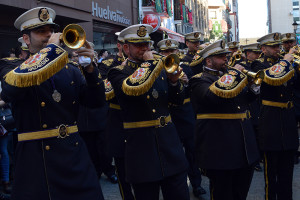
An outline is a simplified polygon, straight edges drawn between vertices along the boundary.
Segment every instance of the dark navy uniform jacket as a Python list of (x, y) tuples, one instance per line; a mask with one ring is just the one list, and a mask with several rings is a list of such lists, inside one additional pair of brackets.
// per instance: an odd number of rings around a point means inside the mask
[[(294, 108), (283, 108), (275, 107), (271, 106), (261, 105), (261, 110), (259, 120), (259, 146), (262, 151), (275, 151), (294, 150), (298, 149), (299, 142)], [(294, 87), (299, 87), (299, 79), (293, 78), (287, 82), (279, 86), (273, 86), (263, 82), (261, 86), (261, 90), (260, 99), (275, 102), (280, 102), (285, 103), (293, 100), (293, 91)], [(264, 57), (253, 62), (251, 66), (255, 71), (268, 68), (276, 64), (280, 60), (274, 60), (270, 58)]]
[[(61, 138), (54, 138), (26, 141), (18, 143), (16, 151), (15, 177), (13, 187), (12, 199), (21, 200), (74, 199), (72, 200), (93, 199), (101, 200), (103, 198), (95, 170), (91, 162), (85, 145), (78, 133), (74, 133), (63, 139)], [(85, 79), (79, 69), (71, 64), (68, 64), (52, 77), (41, 84), (41, 85), (23, 88), (19, 88), (9, 85), (4, 80), (2, 83), (2, 91), (1, 98), (6, 102), (11, 102), (13, 115), (16, 122), (17, 129), (19, 133), (38, 131), (53, 129), (62, 124), (69, 125), (76, 125), (79, 103), (91, 107), (98, 107), (104, 104), (104, 89), (102, 80), (97, 69), (92, 73), (85, 73)], [(5, 74), (9, 68), (15, 68), (19, 63), (3, 64), (0, 67), (1, 74)], [(61, 101), (57, 102), (51, 97), (55, 88), (61, 95)]]
[[(230, 170), (245, 167), (252, 164), (259, 159), (259, 154), (256, 142), (255, 135), (250, 119), (198, 119), (196, 122), (195, 132), (196, 152), (196, 162), (200, 168), (204, 169), (225, 170)], [(209, 88), (212, 84), (220, 78), (218, 75), (207, 70), (204, 71), (204, 72), (193, 77), (190, 81), (192, 103), (196, 114), (206, 114), (219, 113), (224, 114), (239, 113), (243, 113), (247, 110), (249, 101), (254, 100), (256, 96), (246, 88), (237, 96), (233, 98), (223, 98), (219, 97), (210, 91)]]
[[(113, 95), (112, 97), (107, 97), (108, 104), (110, 105), (108, 111), (106, 130), (105, 132), (106, 146), (107, 153), (109, 156), (116, 157), (124, 157), (125, 147), (125, 135), (123, 127), (123, 119), (122, 119), (120, 106), (118, 101), (114, 94)], [(103, 77), (107, 78), (107, 74), (109, 70), (110, 69), (117, 66), (121, 65), (124, 60), (125, 59), (116, 55), (114, 59), (110, 59), (102, 61), (99, 66), (99, 70), (102, 76)]]
[[(158, 181), (170, 176), (177, 174), (186, 170), (188, 165), (185, 157), (181, 143), (173, 123), (169, 123), (162, 127), (150, 127), (126, 129), (125, 164), (127, 182), (134, 183), (138, 183)], [(143, 92), (143, 94), (135, 96), (127, 95), (122, 88), (124, 80), (136, 71), (139, 65), (128, 60), (126, 66), (119, 66), (111, 69), (108, 74), (108, 78), (114, 89), (117, 98), (120, 104), (124, 122), (143, 122), (151, 120), (156, 120), (162, 116), (169, 116), (168, 102), (179, 104), (182, 103), (184, 99), (182, 85), (178, 83), (176, 86), (171, 86), (168, 81), (164, 69), (158, 74), (156, 79), (150, 79), (154, 82), (150, 89)], [(149, 65), (149, 69), (154, 67), (157, 61), (146, 61)]]
[[(192, 105), (190, 101), (190, 89), (188, 85), (188, 84), (184, 86), (185, 92), (184, 98), (185, 96), (184, 104), (182, 105), (170, 105), (170, 110), (172, 118), (173, 121), (176, 127), (178, 133), (181, 139), (190, 138), (194, 138), (195, 115)], [(189, 80), (193, 75), (193, 73), (191, 69), (188, 65), (180, 65), (185, 73)]]

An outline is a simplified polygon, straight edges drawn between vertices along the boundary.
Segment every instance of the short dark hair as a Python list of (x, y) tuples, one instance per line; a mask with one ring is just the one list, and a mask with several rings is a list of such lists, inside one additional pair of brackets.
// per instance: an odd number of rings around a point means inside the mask
[(104, 49), (101, 49), (99, 52), (99, 56), (102, 56), (103, 54), (104, 53), (108, 50)]

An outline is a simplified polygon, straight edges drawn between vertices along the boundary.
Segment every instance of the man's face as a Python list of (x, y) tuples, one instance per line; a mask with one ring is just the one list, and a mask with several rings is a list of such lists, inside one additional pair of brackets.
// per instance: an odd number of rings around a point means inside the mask
[(106, 58), (108, 56), (108, 52), (106, 51), (105, 51), (102, 56), (104, 58)]
[(226, 69), (227, 59), (226, 54), (221, 54), (217, 55), (208, 57), (206, 61), (207, 67), (220, 71), (224, 71)]
[(123, 45), (123, 48), (126, 55), (128, 55), (128, 58), (134, 61), (139, 62), (143, 62), (143, 56), (146, 51), (149, 51), (150, 45), (150, 43), (148, 42), (145, 42), (141, 43), (127, 43)]
[(176, 49), (170, 49), (162, 51), (160, 53), (165, 56), (167, 56), (171, 54), (177, 54), (178, 52), (178, 50)]
[(289, 41), (283, 42), (282, 45), (285, 51), (287, 52), (293, 47), (296, 45), (296, 41), (295, 40), (291, 40)]
[(279, 44), (277, 45), (270, 46), (264, 45), (262, 47), (262, 52), (263, 52), (265, 56), (275, 58), (279, 58), (280, 49)]
[(186, 40), (186, 44), (187, 46), (189, 51), (191, 52), (195, 52), (199, 50), (200, 45), (200, 41), (195, 42), (187, 41)]
[(49, 39), (54, 32), (54, 30), (50, 25), (46, 25), (32, 30), (29, 34), (30, 35), (24, 34), (23, 33), (23, 38), (29, 49), (31, 53), (36, 53), (42, 49), (42, 48), (46, 47)]
[(248, 51), (247, 50), (246, 55), (247, 60), (253, 61), (259, 58), (259, 57), (261, 53), (260, 52), (252, 51)]

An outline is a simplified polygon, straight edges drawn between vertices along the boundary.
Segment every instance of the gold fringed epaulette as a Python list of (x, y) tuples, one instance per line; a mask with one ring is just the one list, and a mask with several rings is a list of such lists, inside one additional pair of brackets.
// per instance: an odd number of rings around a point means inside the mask
[(62, 69), (68, 62), (68, 54), (65, 50), (58, 46), (54, 44), (50, 44), (45, 48), (40, 51), (40, 52), (35, 54), (25, 61), (19, 66), (5, 75), (5, 82), (13, 86), (20, 87), (28, 87), (32, 86), (39, 85), (51, 77)]
[(268, 84), (274, 86), (279, 86), (285, 83), (291, 79), (294, 75), (295, 71), (293, 67), (288, 61), (282, 60), (280, 62), (276, 64), (271, 67), (264, 70), (265, 72), (265, 76), (263, 81)]
[(110, 66), (112, 65), (113, 61), (113, 59), (106, 59), (108, 60), (103, 60), (102, 63), (109, 67)]
[(199, 55), (199, 57), (191, 62), (190, 67), (193, 67), (199, 64), (201, 64), (204, 59), (202, 58), (204, 57), (200, 57)]
[(4, 57), (6, 58), (2, 58), (1, 60), (13, 62), (16, 62), (22, 60), (20, 58), (12, 57)]
[(221, 78), (212, 84), (208, 89), (216, 95), (223, 98), (233, 98), (240, 94), (243, 89), (245, 88), (248, 83), (248, 80), (246, 75), (238, 70), (233, 68), (228, 70), (228, 73), (224, 74)]
[(185, 54), (181, 53), (178, 54), (180, 60), (184, 59), (185, 58)]
[(69, 59), (68, 62), (69, 63), (77, 67), (79, 66), (79, 63), (73, 61)]
[(109, 82), (106, 78), (105, 80), (103, 80), (105, 88), (106, 101), (108, 101), (114, 98), (115, 96), (114, 90), (110, 82), (110, 80)]
[(140, 68), (137, 69), (134, 73), (124, 80), (122, 85), (122, 89), (124, 93), (130, 96), (137, 96), (142, 95), (148, 91), (152, 86), (155, 81), (161, 72), (164, 66), (161, 60), (159, 60), (155, 65), (154, 62), (150, 61), (143, 63)]
[(201, 78), (203, 74), (202, 72), (200, 73), (199, 73), (193, 76), (192, 78)]

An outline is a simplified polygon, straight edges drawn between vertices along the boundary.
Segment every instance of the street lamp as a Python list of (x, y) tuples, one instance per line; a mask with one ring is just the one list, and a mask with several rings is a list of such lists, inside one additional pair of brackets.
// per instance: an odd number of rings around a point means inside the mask
[(297, 22), (295, 20), (294, 23), (292, 24), (293, 26), (294, 32), (296, 35), (296, 33), (298, 26)]

